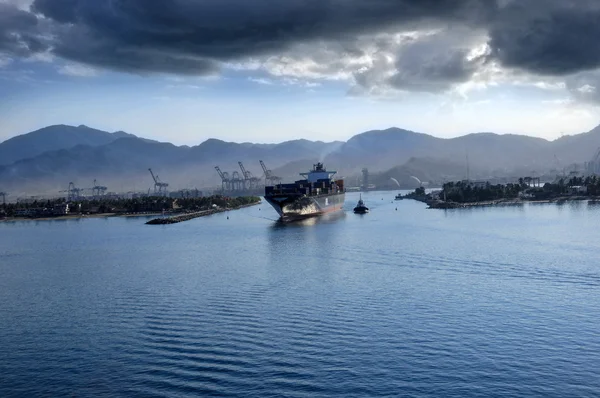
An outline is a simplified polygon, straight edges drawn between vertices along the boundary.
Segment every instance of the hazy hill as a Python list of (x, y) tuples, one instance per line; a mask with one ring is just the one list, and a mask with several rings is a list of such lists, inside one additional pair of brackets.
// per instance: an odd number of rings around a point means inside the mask
[(17, 136), (0, 143), (0, 165), (7, 165), (23, 159), (32, 158), (45, 152), (72, 148), (79, 145), (98, 146), (107, 144), (117, 139), (125, 137), (136, 137), (121, 131), (111, 133), (87, 127), (82, 125), (77, 127), (64, 125), (53, 125), (25, 134)]
[(149, 167), (174, 189), (220, 185), (220, 179), (214, 167), (218, 165), (224, 171), (231, 175), (235, 171), (241, 174), (238, 162), (242, 161), (248, 171), (261, 179), (263, 172), (258, 161), (263, 159), (269, 168), (275, 168), (289, 162), (309, 156), (317, 159), (339, 147), (342, 143), (338, 142), (330, 143), (297, 140), (276, 144), (231, 143), (215, 139), (210, 139), (197, 146), (178, 146), (168, 143), (161, 143), (127, 135), (127, 137), (113, 140), (104, 145), (77, 145), (70, 148), (44, 152), (34, 157), (19, 160), (9, 165), (0, 166), (0, 187), (17, 195), (33, 192), (48, 195), (65, 189), (71, 180), (81, 187), (91, 187), (94, 179), (116, 191), (146, 190), (154, 184), (148, 171)]
[(391, 129), (371, 131), (353, 136), (335, 152), (327, 157), (327, 163), (335, 164), (338, 169), (349, 171), (354, 171), (365, 166), (379, 170), (386, 169), (403, 163), (412, 156), (434, 155), (440, 149), (441, 139), (431, 136), (397, 128), (389, 128)]
[(326, 159), (329, 164), (333, 164), (345, 174), (358, 174), (363, 166), (375, 171), (382, 171), (405, 163), (412, 158), (434, 158), (462, 165), (465, 170), (468, 162), (472, 176), (486, 177), (511, 174), (516, 170), (539, 173), (556, 166), (557, 160), (565, 166), (574, 163), (581, 163), (590, 160), (600, 145), (600, 127), (587, 133), (566, 137), (553, 141), (522, 135), (502, 135), (490, 133), (477, 133), (450, 139), (444, 139), (391, 127), (387, 130), (371, 131), (354, 136)]
[(590, 160), (600, 147), (600, 126), (597, 127), (586, 133), (574, 135), (568, 135), (560, 138), (552, 142), (552, 149), (557, 158), (558, 166), (563, 167), (571, 163), (586, 161)]
[(224, 165), (227, 167), (238, 169), (237, 161), (257, 163), (259, 159), (267, 162), (269, 167), (274, 167), (272, 163), (282, 164), (294, 160), (305, 157), (309, 157), (324, 158), (327, 154), (332, 152), (341, 146), (343, 142), (335, 142), (327, 143), (319, 141), (299, 140), (288, 141), (278, 144), (265, 144), (239, 143), (227, 142), (216, 139), (210, 139), (197, 146), (191, 148), (191, 155), (196, 161), (211, 162)]
[[(52, 126), (1, 143), (0, 188), (18, 195), (29, 193), (56, 193), (71, 181), (82, 187), (90, 187), (94, 178), (114, 191), (146, 190), (154, 184), (147, 170), (152, 168), (172, 189), (219, 186), (221, 180), (214, 169), (216, 165), (231, 175), (235, 171), (241, 172), (237, 161), (244, 162), (245, 167), (257, 177), (264, 177), (258, 161), (262, 159), (273, 172), (287, 181), (295, 179), (316, 161), (324, 161), (327, 167), (338, 171), (338, 175), (356, 181), (363, 166), (387, 180), (392, 177), (405, 182), (413, 175), (423, 180), (465, 178), (468, 161), (471, 178), (511, 177), (535, 172), (539, 175), (577, 163), (589, 161), (600, 146), (600, 127), (586, 133), (565, 137), (552, 141), (521, 135), (501, 135), (490, 133), (471, 134), (451, 139), (444, 139), (397, 128), (361, 133), (344, 142), (323, 143), (306, 140), (296, 140), (275, 144), (233, 143), (215, 139), (209, 139), (196, 146), (180, 146), (148, 140), (124, 133), (109, 133), (85, 127)], [(19, 159), (7, 165), (7, 159)]]

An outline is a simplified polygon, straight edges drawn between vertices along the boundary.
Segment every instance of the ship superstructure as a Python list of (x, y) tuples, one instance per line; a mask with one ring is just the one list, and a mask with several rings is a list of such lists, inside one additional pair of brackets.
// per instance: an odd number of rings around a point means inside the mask
[(316, 163), (311, 171), (299, 174), (305, 179), (288, 184), (280, 184), (265, 187), (265, 199), (277, 212), (283, 221), (291, 221), (323, 214), (334, 211), (341, 210), (343, 206), (345, 197), (344, 184), (342, 179), (334, 180), (334, 175), (338, 172), (326, 170), (322, 163)]

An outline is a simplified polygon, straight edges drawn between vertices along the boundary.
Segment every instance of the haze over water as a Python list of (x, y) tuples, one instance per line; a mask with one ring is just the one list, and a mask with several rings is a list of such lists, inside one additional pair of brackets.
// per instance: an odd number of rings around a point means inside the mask
[(423, 203), (406, 200), (392, 203), (393, 193), (362, 194), (372, 212), (362, 217), (351, 213), (359, 194), (346, 194), (346, 213), (293, 225), (281, 225), (273, 221), (277, 215), (267, 204), (168, 226), (146, 226), (142, 217), (38, 222), (0, 223), (0, 396), (138, 396), (341, 397), (386, 396), (437, 397), (586, 397), (600, 396), (600, 299), (599, 239), (600, 207), (579, 203), (446, 211), (426, 209)]

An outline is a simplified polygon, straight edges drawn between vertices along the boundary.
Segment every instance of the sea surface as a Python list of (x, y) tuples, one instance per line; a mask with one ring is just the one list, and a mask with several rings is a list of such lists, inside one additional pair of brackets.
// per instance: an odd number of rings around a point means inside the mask
[(359, 194), (347, 194), (345, 212), (292, 225), (280, 225), (268, 204), (166, 226), (146, 226), (144, 217), (0, 223), (0, 397), (211, 397), (600, 397), (600, 207), (585, 202), (451, 210), (427, 210), (424, 204), (409, 200), (393, 202), (393, 192), (362, 194), (372, 213), (363, 216), (351, 214)]

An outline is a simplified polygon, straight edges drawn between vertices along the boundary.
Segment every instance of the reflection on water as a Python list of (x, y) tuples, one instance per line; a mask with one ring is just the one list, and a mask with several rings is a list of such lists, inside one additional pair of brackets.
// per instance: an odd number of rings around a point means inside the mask
[(345, 211), (287, 224), (275, 222), (275, 210), (254, 207), (158, 228), (144, 226), (145, 218), (120, 218), (0, 224), (0, 396), (219, 396), (360, 397), (364, 396), (459, 397), (499, 396), (520, 397), (598, 396), (600, 391), (600, 302), (597, 298), (600, 276), (598, 265), (600, 206), (578, 204), (558, 206), (554, 204), (462, 209), (451, 211), (427, 210), (424, 204), (408, 200), (393, 202), (395, 192), (362, 194), (372, 213), (361, 216), (350, 213), (360, 194), (347, 194)]

